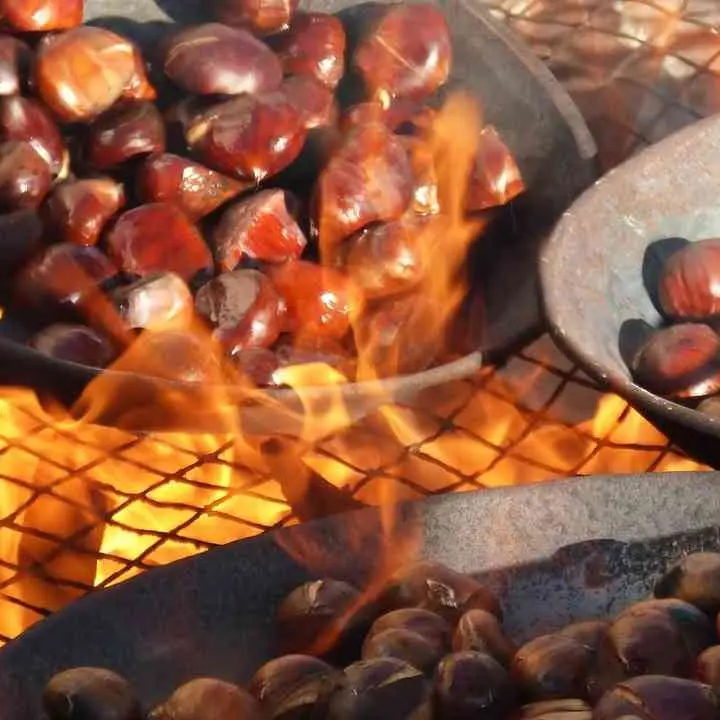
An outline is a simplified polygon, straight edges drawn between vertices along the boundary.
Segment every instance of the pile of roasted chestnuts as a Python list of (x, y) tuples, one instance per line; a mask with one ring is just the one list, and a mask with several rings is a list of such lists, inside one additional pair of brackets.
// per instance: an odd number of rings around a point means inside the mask
[(277, 620), (282, 655), (260, 667), (245, 689), (220, 679), (198, 678), (185, 683), (146, 716), (129, 683), (114, 672), (96, 668), (77, 668), (58, 673), (46, 686), (43, 701), (49, 720), (285, 720), (532, 720), (717, 720), (720, 716), (720, 649), (717, 620), (720, 609), (720, 553), (699, 553), (686, 556), (656, 583), (654, 597), (631, 606), (612, 619), (580, 622), (517, 647), (504, 631), (502, 606), (492, 592), (474, 579), (435, 563), (423, 562), (403, 569), (389, 581), (380, 595), (370, 601), (345, 582), (329, 579), (314, 581), (297, 588), (279, 606)]
[[(442, 242), (446, 212), (438, 186), (437, 159), (428, 149), (440, 88), (446, 84), (452, 67), (452, 37), (441, 9), (431, 4), (358, 5), (350, 18), (298, 10), (297, 0), (214, 0), (206, 24), (176, 28), (147, 57), (131, 40), (99, 25), (83, 25), (83, 0), (6, 0), (0, 4), (4, 23), (0, 46), (0, 303), (32, 330), (31, 346), (50, 357), (106, 368), (146, 329), (165, 333), (167, 347), (157, 349), (171, 357), (182, 350), (188, 317), (201, 318), (232, 363), (258, 384), (270, 385), (279, 366), (319, 360), (353, 375), (360, 337), (378, 374), (419, 371), (439, 361), (437, 343), (418, 344), (401, 362), (383, 363), (398, 344), (401, 331), (422, 304), (421, 282), (427, 271), (419, 243)], [(478, 126), (479, 150), (466, 179), (465, 212), (482, 213), (505, 204), (523, 191), (523, 181), (512, 155), (494, 128)], [(197, 379), (196, 368), (178, 379)]]

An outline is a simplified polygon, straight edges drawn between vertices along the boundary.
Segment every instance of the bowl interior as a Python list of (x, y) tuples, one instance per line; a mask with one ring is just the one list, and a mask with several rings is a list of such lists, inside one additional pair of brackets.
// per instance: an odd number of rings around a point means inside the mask
[(720, 438), (720, 422), (701, 413), (655, 395), (634, 384), (624, 359), (620, 339), (637, 319), (656, 327), (662, 320), (651, 295), (653, 280), (662, 259), (684, 242), (720, 236), (720, 118), (713, 117), (690, 126), (636, 156), (598, 181), (564, 214), (541, 252), (541, 281), (548, 320), (557, 339), (590, 372), (653, 417)]

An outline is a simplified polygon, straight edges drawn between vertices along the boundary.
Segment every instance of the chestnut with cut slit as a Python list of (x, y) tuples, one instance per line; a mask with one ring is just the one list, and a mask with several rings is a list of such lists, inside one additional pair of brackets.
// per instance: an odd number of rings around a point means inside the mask
[(323, 85), (311, 76), (295, 76), (285, 80), (281, 86), (280, 90), (294, 107), (299, 111), (303, 125), (308, 130), (335, 125), (338, 115), (337, 105), (332, 90)]
[(455, 652), (470, 650), (489, 654), (507, 668), (518, 649), (505, 635), (502, 627), (496, 616), (491, 613), (481, 609), (471, 609), (460, 617), (453, 636), (452, 647)]

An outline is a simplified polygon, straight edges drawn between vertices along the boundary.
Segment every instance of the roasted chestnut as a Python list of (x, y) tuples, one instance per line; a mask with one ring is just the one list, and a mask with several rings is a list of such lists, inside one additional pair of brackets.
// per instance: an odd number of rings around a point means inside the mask
[(283, 33), (270, 38), (268, 42), (280, 59), (285, 74), (293, 76), (311, 76), (330, 89), (335, 88), (343, 76), (345, 67), (345, 56), (346, 40), (344, 28), (340, 20), (333, 15), (322, 13), (296, 13), (290, 29)]
[(235, 179), (216, 172), (201, 164), (174, 154), (165, 153), (147, 158), (138, 170), (137, 191), (141, 199), (146, 203), (169, 202), (174, 204), (183, 211), (192, 220), (196, 221), (209, 214), (244, 190), (248, 186)]
[(687, 602), (714, 616), (720, 611), (720, 553), (708, 553), (692, 553), (684, 557), (666, 572), (664, 576), (655, 584), (654, 595), (659, 598), (678, 598)]
[(192, 318), (194, 305), (192, 295), (187, 285), (182, 278), (173, 273), (166, 272), (147, 276), (132, 284), (120, 287), (112, 293), (112, 297), (122, 317), (129, 327), (136, 329), (154, 328), (159, 329), (168, 329), (173, 326), (188, 327)]
[[(540, 701), (523, 706), (511, 716), (511, 720), (592, 720), (593, 715), (590, 706), (580, 699), (563, 699), (561, 700)], [(624, 719), (631, 720), (631, 716)]]
[(356, 294), (346, 276), (330, 268), (323, 267), (307, 261), (295, 260), (270, 268), (269, 273), (274, 283), (287, 303), (289, 327), (295, 334), (339, 339), (346, 335), (350, 328), (350, 318), (357, 304)]
[(166, 135), (163, 117), (152, 102), (137, 102), (112, 108), (93, 122), (88, 131), (86, 150), (87, 160), (95, 169), (106, 170), (118, 166), (135, 157), (161, 153), (165, 150)]
[(199, 678), (190, 681), (176, 689), (168, 699), (150, 714), (151, 720), (261, 720), (263, 714), (257, 702), (249, 693), (230, 683), (210, 678)]
[(517, 648), (505, 635), (502, 627), (496, 616), (491, 613), (481, 609), (473, 609), (462, 615), (455, 629), (452, 644), (453, 650), (457, 652), (470, 650), (489, 654), (505, 666), (509, 666)]
[(449, 29), (441, 9), (431, 4), (394, 4), (389, 7), (375, 26), (358, 44), (352, 58), (352, 64), (362, 77), (371, 97), (380, 101), (387, 107), (395, 97), (423, 98), (430, 95), (446, 82), (449, 75), (452, 56), (452, 47)]
[(589, 649), (596, 652), (607, 633), (610, 626), (610, 622), (599, 620), (589, 620), (570, 624), (557, 632), (556, 634), (564, 637), (568, 637), (584, 645)]
[(720, 646), (716, 645), (707, 649), (698, 656), (695, 673), (695, 677), (702, 682), (711, 686), (716, 694), (720, 693)]
[(260, 35), (272, 34), (288, 28), (298, 5), (298, 0), (214, 0), (216, 15), (221, 22), (230, 25), (245, 27)]
[(427, 636), (402, 627), (386, 629), (367, 638), (362, 649), (362, 659), (366, 660), (377, 658), (389, 657), (398, 659), (410, 664), (427, 675), (431, 675), (447, 649), (444, 643), (437, 643)]
[(32, 56), (32, 52), (26, 43), (11, 35), (0, 34), (0, 96), (19, 95), (24, 91), (28, 83), (28, 77)]
[(85, 0), (3, 0), (0, 8), (3, 18), (15, 30), (22, 32), (44, 32), (61, 30), (75, 27), (82, 24), (83, 20)]
[(244, 95), (214, 106), (202, 113), (191, 122), (186, 132), (186, 138), (190, 146), (204, 162), (218, 171), (259, 182), (285, 168), (299, 155), (306, 138), (305, 121), (300, 112), (281, 91), (257, 95)]
[(35, 86), (45, 104), (64, 122), (87, 122), (109, 109), (120, 98), (153, 100), (156, 94), (146, 77), (144, 65), (139, 52), (130, 41), (106, 29), (93, 26), (82, 26), (63, 33), (46, 37), (38, 48), (35, 69)]
[(32, 338), (30, 345), (42, 354), (58, 359), (72, 362), (93, 367), (104, 368), (115, 358), (116, 353), (111, 343), (92, 329), (82, 325), (63, 324), (59, 323), (47, 327)]
[(274, 373), (280, 366), (280, 362), (275, 352), (265, 348), (249, 348), (237, 354), (232, 358), (235, 366), (243, 377), (250, 381), (253, 385), (260, 386), (275, 386)]
[(28, 142), (45, 161), (54, 177), (62, 176), (67, 173), (68, 156), (66, 147), (56, 123), (42, 104), (32, 99), (19, 96), (0, 97), (0, 138), (4, 141), (19, 141)]
[(262, 190), (234, 204), (225, 211), (213, 234), (212, 242), (217, 262), (223, 271), (233, 270), (245, 257), (268, 262), (276, 263), (300, 257), (308, 241), (288, 207), (288, 202), (292, 199), (283, 190)]
[(202, 286), (196, 294), (195, 305), (197, 311), (214, 329), (214, 335), (231, 356), (252, 347), (270, 347), (280, 336), (285, 309), (284, 303), (267, 276), (257, 270), (237, 270), (222, 274)]
[(308, 130), (334, 125), (337, 120), (338, 111), (333, 92), (314, 78), (310, 76), (294, 76), (285, 80), (281, 87), (281, 91), (285, 96), (299, 111), (303, 125)]
[(208, 23), (183, 29), (173, 37), (166, 50), (164, 61), (164, 71), (174, 83), (188, 92), (199, 95), (226, 95), (255, 94), (274, 90), (281, 84), (282, 72), (279, 60), (266, 45), (244, 30), (217, 23)]
[(138, 701), (128, 682), (118, 674), (104, 668), (80, 667), (63, 671), (53, 677), (48, 683), (43, 692), (43, 707), (50, 720), (141, 720), (142, 712)]
[(487, 718), (491, 720), (502, 720), (515, 703), (515, 697), (508, 673), (491, 655), (470, 651), (449, 654), (441, 661), (436, 674), (434, 686), (435, 717), (441, 720), (475, 720), (479, 718)]
[(428, 720), (431, 716), (429, 687), (421, 671), (406, 663), (394, 658), (378, 658), (356, 662), (344, 669), (340, 685), (331, 698), (327, 718), (331, 720), (372, 720), (378, 718), (392, 718), (396, 720)]
[(452, 628), (442, 617), (428, 610), (417, 608), (405, 608), (391, 611), (380, 616), (372, 625), (367, 635), (368, 642), (376, 635), (390, 629), (402, 629), (409, 630), (421, 636), (440, 650), (449, 650), (451, 641)]
[(318, 178), (315, 199), (315, 220), (325, 261), (332, 264), (337, 253), (339, 243), (371, 223), (398, 219), (408, 207), (412, 199), (413, 177), (408, 155), (402, 142), (382, 125), (376, 123), (355, 128), (349, 133), (341, 147), (334, 153)]
[(658, 675), (648, 675), (623, 681), (604, 695), (593, 711), (593, 720), (625, 720), (636, 717), (649, 720), (712, 720), (717, 717), (719, 708), (717, 698), (710, 687), (694, 681)]
[(658, 330), (650, 336), (631, 361), (631, 370), (636, 381), (650, 391), (664, 396), (678, 398), (701, 397), (714, 394), (720, 390), (720, 338), (708, 325), (684, 323)]
[(107, 222), (125, 205), (125, 197), (123, 185), (109, 178), (98, 177), (89, 179), (69, 180), (58, 185), (49, 196), (43, 209), (43, 213), (46, 226), (46, 233), (51, 239), (83, 245), (96, 245)]
[(44, 248), (43, 239), (44, 232), (42, 220), (36, 210), (26, 210), (5, 214), (0, 214), (0, 297), (5, 297), (6, 291), (11, 284), (17, 272)]
[(107, 238), (108, 251), (118, 266), (131, 275), (144, 276), (160, 272), (173, 272), (188, 281), (197, 273), (212, 267), (212, 256), (199, 231), (176, 206), (169, 203), (154, 203), (141, 206), (126, 212), (120, 216)]
[(330, 696), (338, 683), (339, 673), (326, 663), (315, 657), (300, 655), (286, 655), (270, 661), (261, 667), (254, 675), (248, 687), (249, 692), (257, 699), (267, 720), (311, 720), (325, 715)]
[(41, 204), (51, 187), (51, 180), (50, 169), (46, 162), (36, 151), (30, 143), (26, 142), (8, 141), (0, 145), (0, 210), (4, 212), (10, 212), (17, 210), (36, 208)]
[(658, 280), (658, 299), (664, 313), (670, 318), (681, 321), (696, 320), (706, 320), (720, 314), (720, 285), (715, 278), (720, 267), (720, 238), (711, 238), (692, 243), (671, 255), (663, 267)]

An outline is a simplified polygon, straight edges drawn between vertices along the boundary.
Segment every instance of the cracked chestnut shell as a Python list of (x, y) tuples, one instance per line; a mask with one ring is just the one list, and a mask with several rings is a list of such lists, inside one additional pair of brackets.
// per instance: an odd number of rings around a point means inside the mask
[(495, 615), (482, 609), (472, 609), (462, 615), (458, 622), (453, 636), (452, 647), (455, 652), (469, 650), (483, 652), (491, 655), (507, 668), (518, 649), (505, 635), (502, 626)]
[(47, 327), (34, 336), (29, 344), (39, 352), (50, 357), (93, 367), (103, 368), (109, 365), (116, 356), (115, 350), (109, 341), (87, 326), (59, 323)]
[(26, 142), (8, 141), (0, 145), (0, 209), (4, 212), (37, 208), (42, 202), (50, 189), (52, 181), (49, 166), (30, 144)]
[(295, 12), (298, 6), (298, 0), (215, 0), (214, 4), (216, 17), (223, 23), (233, 26), (246, 27), (256, 34), (261, 35), (271, 34), (284, 30), (290, 26)]
[(137, 720), (141, 720), (142, 712), (138, 701), (128, 682), (118, 674), (106, 669), (90, 667), (80, 667), (66, 670), (55, 675), (45, 687), (42, 700), (44, 709), (50, 720)]
[(710, 615), (716, 615), (720, 610), (720, 553), (701, 552), (689, 554), (667, 570), (666, 574), (655, 584), (654, 595), (659, 598), (678, 598), (699, 608)]
[(81, 25), (83, 21), (85, 0), (3, 0), (0, 8), (4, 19), (14, 30), (22, 32), (45, 32), (69, 29)]
[(233, 684), (213, 678), (198, 678), (188, 682), (176, 689), (164, 703), (150, 713), (150, 720), (262, 720), (263, 714), (257, 702), (249, 693)]
[(208, 23), (183, 29), (172, 38), (166, 49), (163, 65), (166, 75), (177, 85), (188, 92), (199, 95), (225, 95), (256, 94), (277, 89), (282, 81), (282, 68), (278, 59), (267, 46), (245, 30), (216, 23)]
[(36, 54), (35, 73), (35, 86), (42, 100), (62, 122), (88, 122), (107, 110), (121, 98), (136, 100), (154, 100), (157, 94), (148, 81), (144, 64), (139, 51), (132, 42), (106, 29), (92, 26), (81, 26), (60, 34), (46, 37), (40, 44)]
[(632, 359), (631, 370), (637, 383), (654, 393), (673, 398), (699, 398), (714, 394), (720, 390), (720, 337), (706, 324), (684, 323), (658, 330), (652, 334)]
[(26, 89), (28, 83), (30, 66), (32, 61), (32, 52), (27, 44), (12, 35), (0, 34), (0, 96), (19, 95)]

